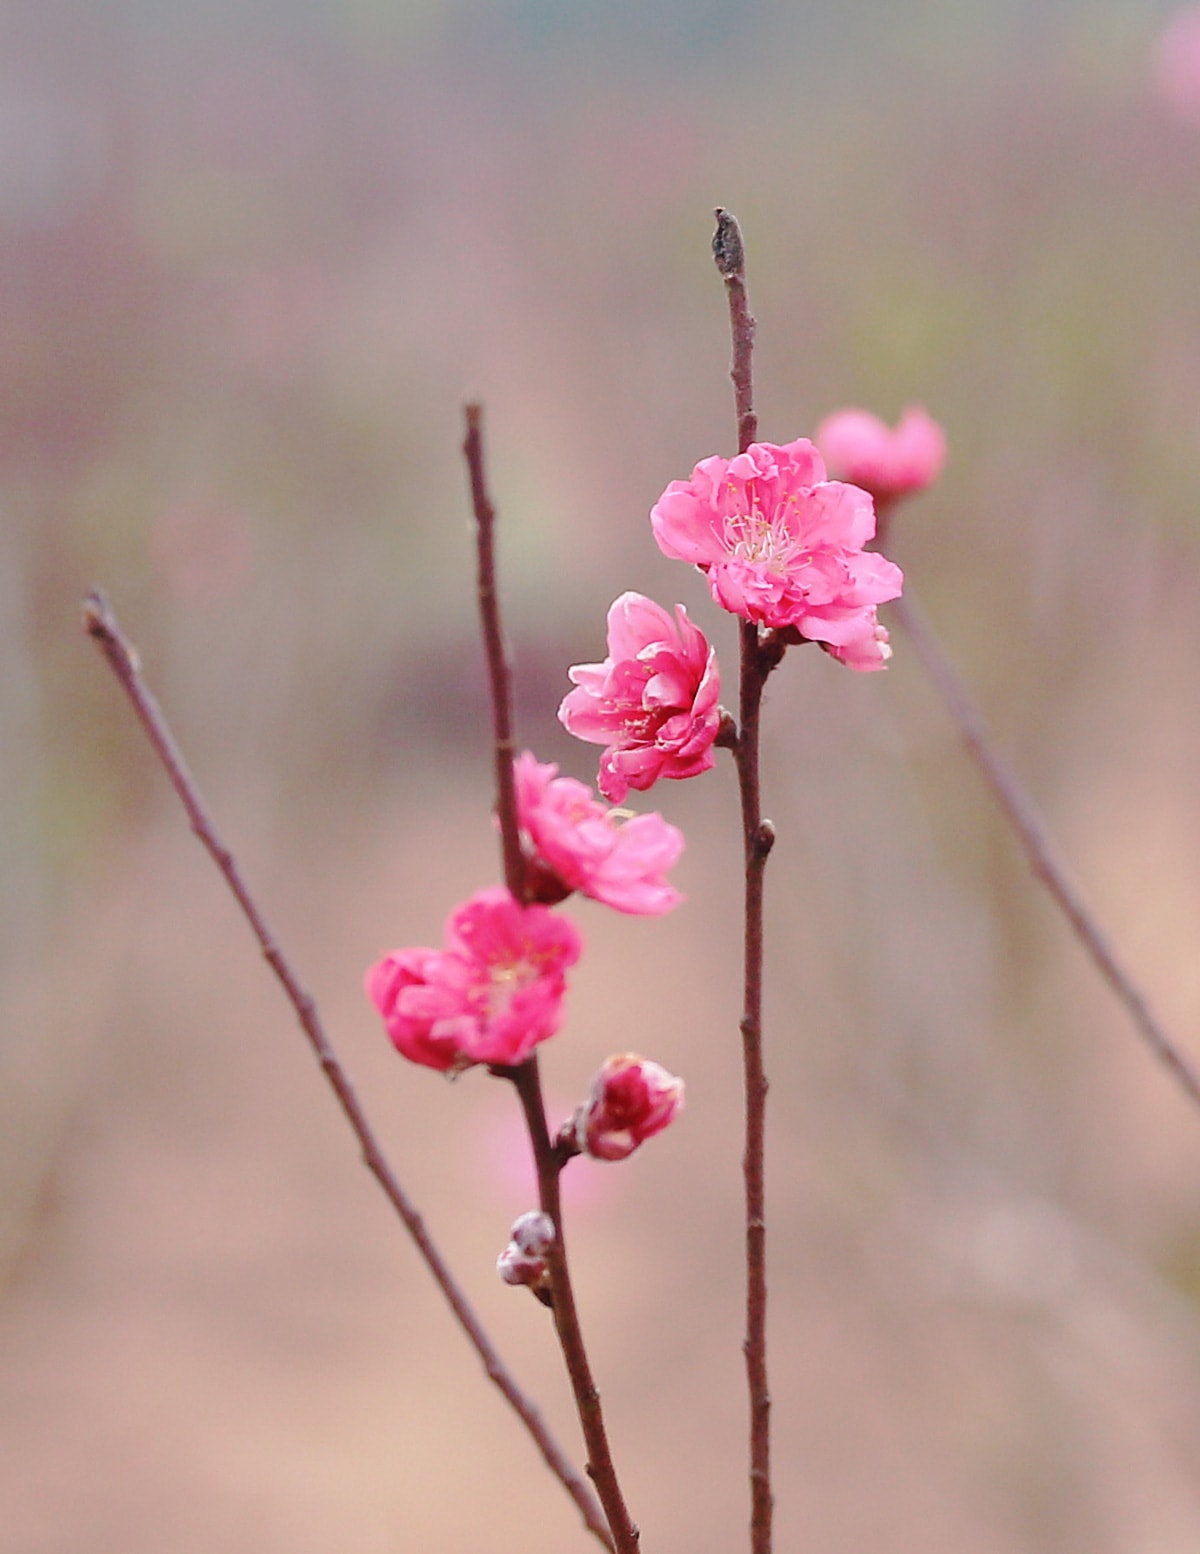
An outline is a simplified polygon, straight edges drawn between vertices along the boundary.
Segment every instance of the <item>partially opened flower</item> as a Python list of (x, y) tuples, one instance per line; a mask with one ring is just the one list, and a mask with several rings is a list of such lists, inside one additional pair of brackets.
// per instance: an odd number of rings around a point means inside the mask
[(631, 591), (620, 596), (609, 609), (607, 620), (608, 657), (603, 663), (576, 665), (568, 671), (575, 688), (560, 705), (559, 718), (575, 737), (605, 746), (597, 785), (610, 802), (620, 803), (631, 788), (644, 792), (660, 778), (681, 779), (697, 775), (714, 765), (713, 747), (720, 721), (720, 681), (715, 652), (681, 606), (676, 606), (674, 618), (650, 598)]
[(826, 417), (817, 428), (816, 441), (831, 472), (869, 491), (880, 508), (900, 497), (923, 489), (938, 479), (946, 459), (946, 440), (943, 428), (920, 407), (908, 407), (894, 429), (868, 411), (848, 408)]
[(503, 886), (479, 892), (453, 911), (447, 923), (444, 950), (419, 947), (393, 951), (371, 967), (366, 976), (366, 991), (380, 1013), (394, 1046), (412, 1061), (444, 1071), (457, 1071), (479, 1063), (510, 1065), (522, 1063), (536, 1045), (554, 1034), (560, 1022), (566, 970), (578, 959), (582, 943), (572, 923), (541, 905), (522, 907)]
[(871, 495), (854, 486), (828, 480), (821, 456), (811, 441), (800, 439), (788, 445), (755, 444), (731, 461), (715, 455), (697, 464), (689, 481), (672, 481), (650, 513), (654, 536), (665, 555), (695, 564), (706, 573), (714, 599), (733, 614), (770, 628), (794, 628), (802, 637), (822, 643), (834, 655), (856, 669), (881, 669), (889, 655), (886, 633), (878, 624), (875, 606), (900, 595), (903, 579), (899, 568), (879, 554), (863, 550), (876, 531)]
[(532, 893), (539, 899), (554, 901), (576, 890), (625, 913), (657, 916), (674, 908), (683, 898), (663, 877), (679, 858), (684, 844), (682, 833), (658, 814), (630, 815), (596, 802), (591, 789), (574, 779), (557, 777), (558, 765), (540, 763), (527, 751), (515, 763), (517, 810)]
[(684, 1105), (684, 1082), (656, 1063), (631, 1053), (608, 1057), (592, 1082), (589, 1096), (573, 1120), (574, 1141), (583, 1152), (596, 1159), (614, 1161), (629, 1157), (641, 1144), (670, 1125)]

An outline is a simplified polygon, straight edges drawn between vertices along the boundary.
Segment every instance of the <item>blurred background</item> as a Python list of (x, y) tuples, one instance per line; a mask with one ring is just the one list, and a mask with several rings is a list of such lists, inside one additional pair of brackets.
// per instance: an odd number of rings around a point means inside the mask
[[(554, 718), (569, 663), (602, 658), (604, 610), (625, 587), (688, 606), (733, 667), (734, 633), (695, 575), (658, 555), (645, 516), (665, 483), (734, 441), (724, 294), (708, 253), (714, 204), (737, 212), (748, 240), (762, 437), (787, 442), (847, 402), (894, 417), (918, 401), (947, 426), (952, 458), (939, 488), (898, 515), (889, 547), (1066, 846), (1089, 896), (1168, 1023), (1200, 1054), (1200, 721), (1195, 670), (1200, 554), (1200, 25), (1148, 0), (946, 0), (798, 5), (779, 0), (16, 0), (0, 17), (0, 924), (0, 1549), (5, 1554), (560, 1552), (593, 1546), (461, 1339), (355, 1151), (283, 1001), (77, 620), (85, 589), (106, 588), (270, 919), (302, 971), (407, 1183), (506, 1354), (579, 1456), (544, 1310), (492, 1272), (513, 1216), (528, 1206), (508, 1089), (476, 1071), (452, 1085), (397, 1060), (361, 992), (362, 969), (390, 946), (437, 942), (447, 910), (497, 874), (460, 428), (463, 399), (484, 398), (523, 744), (591, 780), (597, 751), (566, 739)], [(791, 653), (768, 693), (765, 803), (781, 834), (769, 872), (773, 1393), (780, 1549), (843, 1554), (1193, 1554), (1200, 1545), (1200, 1118), (1156, 1067), (1035, 886), (899, 634), (888, 674), (857, 677), (814, 651)], [(566, 1115), (607, 1053), (637, 1048), (688, 1079), (686, 1117), (626, 1166), (571, 1166), (578, 1285), (617, 1454), (648, 1554), (724, 1554), (745, 1545), (735, 791), (728, 764), (652, 798), (687, 834), (678, 913), (650, 923), (571, 906), (587, 940), (566, 1031), (544, 1054), (556, 1115)]]

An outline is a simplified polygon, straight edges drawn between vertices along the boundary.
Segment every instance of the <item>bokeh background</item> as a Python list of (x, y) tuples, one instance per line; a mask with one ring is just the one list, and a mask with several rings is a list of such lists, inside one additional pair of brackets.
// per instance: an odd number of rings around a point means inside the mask
[[(707, 250), (714, 204), (737, 211), (749, 244), (762, 436), (786, 442), (846, 402), (889, 416), (920, 401), (947, 426), (952, 458), (941, 485), (899, 516), (890, 547), (1067, 849), (1096, 908), (1183, 1042), (1200, 1053), (1200, 718), (1195, 677), (1200, 567), (1200, 69), (1168, 6), (1124, 0), (854, 0), (819, 5), (770, 0), (17, 0), (0, 17), (0, 855), (0, 1549), (6, 1554), (427, 1554), (590, 1547), (568, 1503), (483, 1377), (365, 1171), (283, 1003), (77, 621), (82, 592), (102, 584), (132, 634), (224, 829), (321, 1007), (406, 1180), (501, 1345), (574, 1451), (577, 1440), (542, 1309), (492, 1272), (512, 1216), (527, 1206), (507, 1089), (477, 1071), (452, 1086), (395, 1058), (360, 991), (362, 968), (388, 946), (437, 941), (448, 908), (497, 874), (459, 421), (465, 397), (484, 397), (523, 742), (586, 778), (597, 752), (567, 740), (553, 717), (569, 663), (603, 656), (603, 611), (628, 586), (689, 607), (731, 662), (734, 635), (696, 576), (657, 555), (645, 514), (664, 484), (733, 440), (724, 295)], [(887, 675), (853, 676), (814, 651), (792, 653), (769, 690), (765, 795), (781, 837), (770, 868), (772, 1316), (779, 1548), (852, 1554), (1193, 1554), (1200, 1545), (1200, 1119), (1147, 1055), (1030, 878), (902, 639)], [(654, 923), (577, 908), (587, 942), (567, 1031), (546, 1050), (547, 1083), (563, 1115), (607, 1052), (642, 1049), (688, 1078), (686, 1117), (626, 1167), (572, 1166), (578, 1282), (618, 1455), (648, 1554), (722, 1554), (745, 1545), (736, 958), (739, 843), (727, 764), (653, 797), (687, 833), (680, 912)]]

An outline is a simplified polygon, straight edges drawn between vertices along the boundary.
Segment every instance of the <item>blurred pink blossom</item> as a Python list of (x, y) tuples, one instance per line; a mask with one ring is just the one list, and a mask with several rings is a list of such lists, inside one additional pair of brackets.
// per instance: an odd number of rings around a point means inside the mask
[(1185, 124), (1200, 126), (1200, 6), (1192, 6), (1176, 13), (1159, 36), (1153, 55), (1153, 81), (1160, 99), (1173, 117)]
[(611, 1161), (624, 1160), (645, 1141), (667, 1127), (683, 1109), (685, 1084), (656, 1063), (631, 1053), (608, 1057), (592, 1082), (589, 1098), (578, 1111), (573, 1122), (574, 1140), (585, 1153), (596, 1159)]
[(848, 408), (831, 414), (820, 423), (814, 437), (830, 470), (838, 477), (870, 492), (878, 508), (900, 497), (924, 489), (939, 477), (946, 458), (946, 440), (942, 427), (920, 407), (908, 407), (894, 430), (869, 411)]
[(633, 591), (622, 594), (609, 609), (607, 620), (608, 657), (603, 663), (576, 665), (568, 673), (576, 688), (566, 696), (559, 709), (559, 719), (576, 738), (607, 745), (601, 760), (598, 786), (612, 803), (622, 802), (630, 788), (645, 792), (660, 778), (681, 779), (697, 775), (713, 766), (712, 746), (718, 730), (720, 681), (715, 652), (681, 605), (676, 606), (674, 619), (655, 601)]
[(572, 923), (541, 905), (521, 907), (503, 886), (480, 891), (454, 910), (446, 924), (444, 950), (417, 947), (392, 951), (367, 971), (366, 992), (382, 1016), (392, 1042), (409, 1060), (444, 1071), (458, 1071), (478, 1063), (509, 1065), (521, 1063), (537, 1044), (552, 1036), (559, 1026), (566, 971), (579, 957), (582, 942)]
[(802, 637), (821, 642), (836, 657), (857, 670), (881, 669), (890, 653), (886, 632), (877, 624), (876, 605), (900, 595), (903, 579), (900, 569), (881, 555), (862, 549), (875, 534), (875, 515), (871, 495), (855, 486), (828, 481), (822, 457), (810, 440), (800, 439), (788, 445), (755, 444), (731, 461), (715, 455), (698, 463), (688, 481), (672, 481), (650, 513), (657, 544), (670, 557), (694, 563), (706, 573), (715, 602), (744, 619), (772, 628), (794, 628)]
[(557, 777), (557, 764), (541, 764), (527, 751), (515, 763), (517, 807), (531, 890), (536, 899), (553, 903), (576, 890), (621, 912), (638, 915), (660, 915), (673, 909), (683, 898), (663, 877), (683, 852), (683, 834), (656, 813), (631, 816), (596, 802), (591, 789), (574, 779)]

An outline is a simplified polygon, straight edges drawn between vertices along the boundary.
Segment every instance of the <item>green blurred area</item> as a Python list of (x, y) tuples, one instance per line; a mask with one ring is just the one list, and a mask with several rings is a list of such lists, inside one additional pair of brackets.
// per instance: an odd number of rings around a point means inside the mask
[[(523, 741), (583, 777), (594, 763), (555, 723), (567, 664), (602, 656), (604, 609), (626, 587), (686, 603), (733, 665), (732, 637), (697, 580), (655, 552), (645, 515), (663, 486), (733, 439), (724, 299), (708, 251), (713, 206), (735, 210), (748, 241), (761, 436), (787, 442), (845, 403), (894, 417), (917, 401), (946, 425), (952, 457), (942, 483), (896, 523), (894, 551), (1115, 933), (1186, 1041), (1199, 1025), (1196, 601), (1200, 570), (1200, 129), (1174, 120), (1152, 88), (1151, 53), (1168, 8), (1118, 3), (713, 4), (710, 0), (45, 4), (0, 17), (0, 920), (5, 972), (0, 1040), (0, 1243), (16, 1357), (0, 1375), (6, 1439), (42, 1456), (0, 1550), (461, 1548), (481, 1533), (462, 1507), (418, 1510), (424, 1466), (377, 1503), (390, 1469), (384, 1403), (341, 1382), (370, 1464), (296, 1500), (323, 1435), (253, 1466), (273, 1413), (245, 1448), (251, 1465), (189, 1475), (170, 1457), (162, 1503), (148, 1493), (134, 1425), (125, 1466), (72, 1522), (55, 1495), (105, 1429), (49, 1360), (104, 1268), (137, 1267), (139, 1222), (112, 1216), (127, 1147), (129, 1181), (173, 1170), (177, 1055), (204, 1096), (210, 1040), (231, 1079), (202, 1106), (185, 1191), (198, 1203), (233, 1094), (250, 1173), (257, 1115), (235, 1067), (260, 1031), (226, 995), (258, 974), (193, 852), (127, 710), (77, 626), (79, 598), (96, 584), (110, 594), (202, 782), (371, 1066), (377, 1034), (357, 992), (359, 969), (387, 943), (434, 940), (446, 910), (491, 868), (486, 719), (460, 443), (463, 400), (483, 398)], [(781, 828), (774, 870), (777, 1171), (781, 1237), (782, 1457), (826, 1550), (978, 1554), (1181, 1554), (1200, 1545), (1196, 1412), (1200, 1130), (1092, 980), (987, 806), (901, 639), (889, 674), (867, 683), (808, 653), (791, 655), (769, 705), (767, 807)], [(662, 1197), (637, 1240), (646, 1299), (597, 1283), (618, 1399), (643, 1409), (648, 1333), (698, 1303), (641, 1441), (648, 1552), (723, 1550), (741, 1529), (740, 1474), (665, 1406), (704, 1419), (711, 1305), (729, 1319), (737, 1273), (701, 1239), (703, 1216)], [(662, 1168), (673, 1193), (699, 1192), (725, 1236), (727, 1202), (705, 1176), (716, 1121), (737, 1125), (722, 1058), (736, 972), (728, 782), (653, 797), (689, 833), (687, 920), (661, 941), (681, 958), (660, 987), (654, 953), (597, 925), (599, 1006), (627, 954), (650, 985), (615, 1035), (593, 1016), (574, 1084), (612, 1047), (647, 1045), (690, 1078), (692, 1142)], [(406, 1074), (398, 1083), (466, 1149), (472, 1112)], [(319, 1176), (323, 1138), (261, 1187), (261, 1214)], [(663, 1443), (674, 1430), (728, 1498), (707, 1490), (672, 1524), (687, 1474)], [(388, 1300), (348, 1280), (313, 1329), (326, 1342), (360, 1299), (384, 1325)], [(463, 1429), (431, 1370), (414, 1439)], [(109, 1341), (99, 1315), (64, 1350), (84, 1372)], [(188, 1542), (179, 1529), (206, 1496), (228, 1510)], [(200, 1232), (163, 1208), (161, 1231), (205, 1258)], [(737, 1442), (737, 1376), (711, 1437)], [(456, 1192), (434, 1171), (425, 1186), (454, 1224)], [(518, 1547), (514, 1524), (497, 1511), (489, 1547)], [(564, 1547), (556, 1522), (519, 1547)], [(179, 1420), (148, 1394), (146, 1419)], [(269, 1094), (271, 1064), (244, 1058)], [(1105, 1463), (1133, 1463), (1120, 1491)]]

